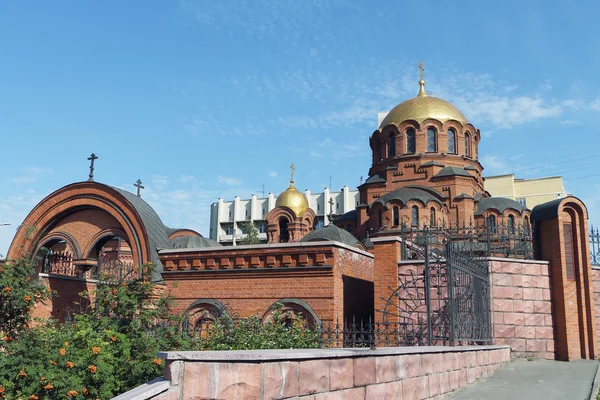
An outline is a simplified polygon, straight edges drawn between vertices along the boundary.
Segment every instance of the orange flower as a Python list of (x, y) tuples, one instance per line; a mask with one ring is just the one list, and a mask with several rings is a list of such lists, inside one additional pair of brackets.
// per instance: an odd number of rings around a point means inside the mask
[(33, 394), (29, 396), (29, 399), (32, 400), (39, 400), (39, 397), (37, 395)]
[(18, 375), (20, 377), (26, 377), (27, 375), (28, 374), (24, 371), (26, 370), (21, 370)]
[(0, 393), (4, 393), (6, 389), (5, 388), (4, 386), (0, 386)]
[(46, 380), (47, 379), (43, 376), (40, 378), (40, 382), (41, 380), (42, 382)]
[(88, 368), (89, 372), (94, 373), (98, 372), (97, 371), (97, 367), (93, 365), (89, 365)]
[(91, 348), (93, 354), (96, 355), (100, 353), (101, 348), (98, 346), (94, 346), (93, 348), (92, 346), (92, 350)]
[(43, 389), (48, 390), (50, 390), (54, 388), (53, 385), (52, 385), (50, 383), (46, 384), (43, 388)]
[(71, 390), (66, 394), (70, 397), (76, 397), (78, 394), (79, 393), (75, 390)]
[(113, 295), (117, 295), (117, 289), (112, 289), (112, 293)]
[(29, 301), (31, 300), (31, 296), (27, 295), (24, 297), (24, 300), (28, 302)]
[(4, 287), (4, 292), (8, 293), (13, 289), (10, 287), (6, 287), (5, 289)]
[(67, 340), (64, 344), (65, 347), (69, 347), (69, 343)]
[(13, 340), (14, 339), (10, 336), (5, 336), (4, 339), (6, 342), (9, 342)]
[(88, 393), (88, 389), (84, 387), (82, 390), (82, 393), (85, 395), (89, 394)]
[(66, 361), (66, 366), (71, 369), (76, 365), (72, 362), (68, 361), (67, 363)]
[(59, 351), (60, 356), (65, 356), (66, 352), (67, 351), (63, 348), (62, 347)]
[(158, 366), (160, 366), (162, 363), (162, 359), (158, 358), (156, 358), (151, 362), (154, 364)]
[(111, 336), (111, 341), (116, 342), (117, 338), (115, 336)]
[(55, 361), (51, 360), (50, 359), (50, 364), (54, 366), (57, 366), (58, 365)]

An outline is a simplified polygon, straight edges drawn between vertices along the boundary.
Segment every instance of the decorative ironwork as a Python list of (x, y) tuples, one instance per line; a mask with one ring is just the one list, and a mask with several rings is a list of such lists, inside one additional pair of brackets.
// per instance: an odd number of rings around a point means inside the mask
[(596, 228), (596, 229), (592, 226), (589, 234), (590, 254), (591, 264), (596, 266), (600, 266), (600, 229)]
[(41, 260), (41, 272), (46, 274), (93, 279), (98, 279), (104, 281), (118, 281), (135, 279), (138, 275), (133, 262), (122, 261), (108, 255), (102, 256), (98, 261), (96, 266), (87, 271), (80, 270), (75, 264), (72, 255), (68, 253), (48, 251)]
[(442, 239), (452, 243), (455, 248), (474, 256), (528, 259), (533, 259), (533, 234), (528, 224), (491, 224), (479, 225), (470, 223), (463, 225), (418, 228), (420, 227), (409, 227), (403, 224), (398, 231), (402, 241), (402, 260), (425, 259), (424, 236), (427, 235), (432, 244), (439, 244)]

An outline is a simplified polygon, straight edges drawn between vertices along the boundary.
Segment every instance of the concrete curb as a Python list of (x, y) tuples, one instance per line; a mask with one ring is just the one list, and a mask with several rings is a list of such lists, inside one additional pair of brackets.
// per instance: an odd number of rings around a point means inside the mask
[(592, 385), (591, 393), (590, 394), (589, 400), (595, 400), (597, 396), (600, 384), (600, 363), (598, 363), (596, 372)]

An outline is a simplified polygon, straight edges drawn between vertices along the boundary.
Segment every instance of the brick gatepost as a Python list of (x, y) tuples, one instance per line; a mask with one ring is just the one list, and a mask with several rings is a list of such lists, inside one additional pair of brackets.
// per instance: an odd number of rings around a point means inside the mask
[[(398, 263), (401, 259), (400, 237), (382, 237), (380, 238), (372, 238), (371, 241), (375, 247), (371, 250), (374, 255), (374, 288), (375, 322), (382, 322), (383, 314), (379, 311), (383, 311), (386, 305), (386, 300), (399, 285), (398, 272)], [(388, 317), (387, 322), (398, 322), (397, 318), (392, 320)]]

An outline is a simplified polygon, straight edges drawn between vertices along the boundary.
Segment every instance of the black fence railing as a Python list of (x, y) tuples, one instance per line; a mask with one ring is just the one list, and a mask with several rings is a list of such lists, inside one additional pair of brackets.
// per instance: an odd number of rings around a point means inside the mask
[(508, 224), (500, 223), (483, 225), (470, 224), (449, 226), (431, 227), (419, 227), (401, 226), (398, 233), (402, 241), (402, 260), (425, 259), (425, 243), (427, 243), (430, 251), (443, 253), (444, 245), (449, 241), (454, 249), (471, 255), (475, 257), (496, 257), (526, 259), (534, 259), (533, 244), (533, 235), (529, 224)]
[(44, 273), (55, 275), (112, 281), (120, 281), (133, 279), (137, 277), (137, 270), (132, 262), (124, 261), (105, 256), (100, 258), (95, 266), (88, 270), (83, 270), (77, 267), (72, 255), (68, 253), (58, 252), (48, 252), (40, 259), (41, 267), (40, 271)]
[(596, 266), (600, 266), (600, 229), (592, 227), (589, 233), (590, 256), (591, 260), (591, 264)]

